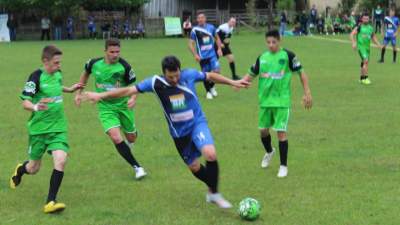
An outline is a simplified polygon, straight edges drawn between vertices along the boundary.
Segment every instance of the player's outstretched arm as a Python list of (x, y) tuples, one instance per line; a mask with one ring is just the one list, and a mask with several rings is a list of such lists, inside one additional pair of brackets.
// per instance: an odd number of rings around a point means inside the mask
[(75, 102), (76, 106), (78, 106), (79, 107), (81, 103), (82, 97), (82, 93), (86, 85), (89, 78), (90, 74), (89, 74), (85, 71), (84, 71), (81, 76), (80, 79), (79, 84), (82, 86), (78, 91), (75, 97)]
[(377, 35), (373, 34), (372, 37), (373, 42), (380, 48), (381, 48), (381, 45), (377, 37)]
[(46, 103), (40, 102), (36, 104), (34, 104), (29, 100), (24, 100), (22, 104), (24, 109), (28, 111), (34, 112), (35, 111), (44, 111), (48, 109), (48, 107)]
[(195, 41), (191, 39), (189, 39), (189, 43), (188, 45), (189, 49), (195, 58), (196, 61), (199, 62), (200, 62), (200, 57), (197, 53), (195, 45), (196, 45)]
[(233, 80), (221, 75), (217, 73), (209, 72), (211, 73), (207, 73), (207, 79), (216, 83), (229, 85), (234, 87), (237, 88), (247, 88), (250, 84), (250, 82), (243, 79), (239, 80)]
[(139, 93), (139, 92), (136, 87), (137, 86), (130, 86), (132, 87), (119, 88), (111, 91), (99, 93), (91, 92), (85, 92), (84, 95), (84, 99), (95, 103), (103, 99), (114, 98), (118, 98), (122, 97), (131, 96)]
[(350, 39), (352, 43), (352, 48), (355, 49), (356, 49), (357, 45), (355, 38), (356, 34), (357, 36), (358, 31), (358, 27), (357, 27), (355, 28), (354, 28), (352, 32), (350, 34)]
[(67, 87), (63, 86), (63, 92), (68, 93), (74, 93), (76, 91), (84, 88), (84, 85), (80, 83), (78, 83), (71, 86), (72, 87)]
[(307, 109), (311, 109), (312, 107), (312, 98), (311, 91), (309, 86), (308, 77), (305, 72), (301, 72), (300, 77), (303, 88), (304, 95), (303, 96), (303, 103), (305, 108)]

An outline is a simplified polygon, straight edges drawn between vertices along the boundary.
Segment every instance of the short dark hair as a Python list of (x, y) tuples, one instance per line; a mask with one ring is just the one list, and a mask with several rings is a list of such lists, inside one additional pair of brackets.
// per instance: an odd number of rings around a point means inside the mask
[(280, 40), (280, 35), (279, 31), (274, 29), (274, 30), (267, 31), (265, 35), (266, 38), (271, 37), (273, 37), (277, 39), (278, 40)]
[(54, 45), (48, 45), (44, 47), (42, 51), (42, 60), (46, 59), (47, 60), (51, 60), (54, 56), (58, 55), (62, 55), (63, 54), (61, 50), (59, 49)]
[(164, 74), (166, 71), (166, 70), (175, 72), (176, 71), (180, 70), (181, 66), (181, 64), (179, 60), (176, 56), (170, 55), (172, 56), (167, 56), (163, 58), (162, 63), (162, 70)]
[(111, 39), (107, 39), (105, 42), (105, 48), (107, 51), (108, 47), (113, 46), (115, 46), (120, 47), (121, 45), (120, 40), (116, 38), (109, 38)]
[(368, 12), (364, 12), (362, 15), (363, 18), (365, 16), (368, 17), (370, 16)]
[(202, 15), (206, 16), (204, 12), (198, 12), (197, 15), (197, 17), (201, 15)]

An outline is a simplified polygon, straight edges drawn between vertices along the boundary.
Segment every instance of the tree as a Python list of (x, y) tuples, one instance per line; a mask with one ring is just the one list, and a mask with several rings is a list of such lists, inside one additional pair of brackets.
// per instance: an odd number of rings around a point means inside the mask
[(277, 9), (282, 10), (293, 10), (295, 5), (295, 2), (292, 0), (278, 0), (276, 5)]
[(86, 9), (90, 11), (93, 10), (118, 10), (130, 8), (135, 8), (140, 6), (149, 1), (150, 0), (82, 0), (82, 6)]

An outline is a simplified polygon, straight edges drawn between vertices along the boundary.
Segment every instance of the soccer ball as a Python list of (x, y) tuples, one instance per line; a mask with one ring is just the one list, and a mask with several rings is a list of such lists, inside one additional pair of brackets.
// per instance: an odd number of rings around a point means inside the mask
[(239, 207), (238, 212), (240, 217), (245, 220), (251, 220), (249, 221), (255, 220), (259, 217), (261, 209), (261, 206), (257, 200), (248, 197), (248, 198), (243, 199), (239, 204)]

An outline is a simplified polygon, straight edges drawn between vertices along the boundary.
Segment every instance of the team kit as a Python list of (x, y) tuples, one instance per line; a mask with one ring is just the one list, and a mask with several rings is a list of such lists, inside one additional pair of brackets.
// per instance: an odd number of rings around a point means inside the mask
[[(307, 76), (301, 63), (293, 52), (281, 46), (281, 36), (277, 30), (268, 31), (265, 35), (266, 50), (259, 55), (244, 77), (237, 76), (234, 56), (229, 44), (236, 22), (235, 17), (217, 28), (207, 23), (205, 15), (201, 13), (197, 15), (197, 26), (193, 27), (189, 39), (189, 48), (195, 60), (199, 63), (201, 70), (190, 68), (182, 68), (179, 58), (173, 55), (164, 57), (161, 62), (162, 74), (149, 77), (136, 84), (136, 75), (130, 64), (120, 56), (121, 44), (119, 40), (111, 38), (105, 41), (105, 56), (91, 59), (85, 63), (79, 82), (69, 87), (64, 86), (61, 69), (62, 51), (54, 45), (45, 46), (41, 55), (42, 66), (30, 75), (20, 96), (24, 109), (32, 113), (28, 121), (28, 159), (18, 164), (10, 179), (10, 187), (14, 189), (21, 185), (23, 176), (36, 174), (40, 168), (43, 155), (47, 153), (53, 157), (53, 166), (47, 199), (43, 209), (44, 213), (62, 212), (67, 206), (56, 199), (64, 176), (65, 165), (70, 151), (68, 137), (67, 120), (64, 112), (63, 93), (76, 93), (74, 101), (77, 106), (86, 101), (96, 103), (99, 119), (105, 133), (110, 139), (118, 153), (132, 169), (138, 181), (148, 174), (132, 153), (137, 137), (133, 108), (138, 94), (153, 93), (160, 104), (169, 128), (170, 135), (181, 158), (195, 178), (203, 182), (207, 189), (205, 200), (224, 209), (231, 208), (232, 204), (219, 192), (219, 166), (213, 136), (208, 124), (206, 116), (202, 109), (196, 89), (196, 83), (203, 82), (207, 99), (211, 100), (218, 96), (216, 84), (232, 86), (236, 89), (249, 88), (254, 79), (258, 79), (258, 106), (259, 116), (258, 120), (259, 138), (266, 152), (261, 161), (261, 168), (268, 168), (276, 150), (272, 145), (271, 131), (276, 131), (280, 163), (277, 178), (285, 178), (288, 174), (288, 152), (289, 146), (287, 134), (291, 110), (291, 84), (293, 75), (297, 75), (303, 88), (303, 105), (305, 109), (312, 109), (312, 97)], [(371, 83), (367, 74), (371, 39), (379, 44), (369, 22), (369, 15), (364, 15), (351, 34), (354, 49), (357, 49), (362, 60), (360, 82), (366, 85)], [(386, 35), (383, 43), (385, 47), (390, 43), (395, 50), (396, 38), (399, 22), (393, 11), (385, 20)], [(231, 79), (221, 75), (219, 61), (222, 57), (227, 59), (231, 72)], [(95, 92), (84, 91), (91, 76), (95, 82)], [(382, 63), (384, 60), (385, 48), (382, 48)], [(396, 50), (392, 59), (396, 60)]]

